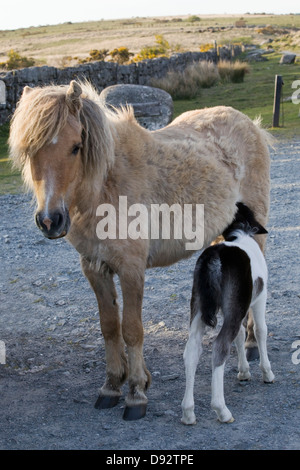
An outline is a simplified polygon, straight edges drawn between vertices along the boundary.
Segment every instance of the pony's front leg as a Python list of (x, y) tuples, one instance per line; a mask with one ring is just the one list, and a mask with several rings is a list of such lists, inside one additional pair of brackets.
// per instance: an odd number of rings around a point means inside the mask
[(126, 400), (126, 405), (123, 416), (124, 420), (134, 420), (139, 419), (145, 416), (148, 401), (145, 392), (151, 382), (151, 376), (146, 367), (143, 356), (143, 341), (144, 335), (142, 321), (142, 307), (144, 280), (144, 273), (135, 272), (133, 275), (129, 268), (126, 274), (120, 275), (120, 280), (123, 297), (123, 308), (122, 331), (123, 337), (127, 347), (129, 374), (128, 378), (129, 384), (129, 391)]
[(121, 388), (122, 384), (126, 381), (128, 373), (127, 359), (125, 354), (124, 343), (122, 336), (117, 299), (117, 295), (113, 279), (113, 273), (107, 265), (103, 264), (99, 272), (91, 269), (88, 262), (83, 258), (81, 261), (83, 271), (90, 283), (95, 293), (98, 303), (99, 309), (101, 330), (105, 341), (106, 365), (106, 379), (104, 384), (100, 390), (100, 395), (96, 402), (95, 407), (99, 409), (110, 408), (117, 404), (122, 393)]

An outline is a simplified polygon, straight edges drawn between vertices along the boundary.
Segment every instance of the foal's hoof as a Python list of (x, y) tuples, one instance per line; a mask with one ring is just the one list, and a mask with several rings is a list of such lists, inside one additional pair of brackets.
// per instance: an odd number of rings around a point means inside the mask
[(146, 414), (147, 406), (147, 404), (139, 404), (141, 405), (131, 406), (126, 406), (123, 415), (123, 419), (127, 421), (136, 420), (143, 418)]
[(235, 420), (232, 416), (228, 421), (225, 422), (228, 424), (233, 423)]
[(259, 352), (258, 347), (254, 346), (256, 347), (246, 347), (246, 357), (248, 361), (249, 362), (254, 361), (259, 359)]
[(106, 409), (111, 408), (117, 405), (119, 401), (120, 396), (109, 396), (99, 395), (99, 396), (94, 406), (97, 409)]

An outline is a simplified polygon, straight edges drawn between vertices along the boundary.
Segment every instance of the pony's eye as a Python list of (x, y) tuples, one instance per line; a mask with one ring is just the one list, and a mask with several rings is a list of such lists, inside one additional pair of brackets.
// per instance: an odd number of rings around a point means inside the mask
[(72, 150), (72, 155), (75, 155), (75, 157), (78, 153), (81, 147), (80, 145), (75, 145)]

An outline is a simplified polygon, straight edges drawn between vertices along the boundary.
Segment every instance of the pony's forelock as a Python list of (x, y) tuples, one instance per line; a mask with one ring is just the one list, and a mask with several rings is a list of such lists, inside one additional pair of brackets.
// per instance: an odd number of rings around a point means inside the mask
[(39, 151), (42, 147), (50, 142), (62, 129), (66, 124), (70, 112), (65, 104), (65, 87), (59, 86), (48, 87), (32, 89), (29, 93), (23, 94), (14, 114), (11, 124), (9, 140), (10, 156), (15, 167), (19, 168), (23, 167), (27, 159)]

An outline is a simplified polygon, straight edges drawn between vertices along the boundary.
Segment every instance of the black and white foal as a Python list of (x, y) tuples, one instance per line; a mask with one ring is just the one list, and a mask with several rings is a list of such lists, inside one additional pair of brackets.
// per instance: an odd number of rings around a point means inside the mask
[(194, 409), (194, 395), (193, 391), (196, 368), (202, 351), (202, 338), (206, 326), (215, 327), (217, 322), (217, 314), (220, 308), (224, 318), (222, 327), (213, 344), (212, 361), (212, 395), (211, 406), (221, 422), (230, 422), (234, 421), (231, 413), (225, 404), (223, 383), (225, 362), (229, 355), (232, 342), (235, 340), (238, 354), (238, 380), (246, 380), (250, 378), (249, 365), (247, 361), (244, 347), (245, 331), (242, 322), (251, 306), (252, 308), (255, 327), (254, 331), (257, 340), (260, 356), (260, 365), (264, 381), (268, 383), (275, 381), (268, 357), (266, 344), (267, 334), (267, 328), (265, 320), (265, 313), (267, 294), (267, 266), (263, 255), (253, 236), (268, 233), (255, 219), (251, 210), (242, 203), (237, 203), (238, 208), (234, 221), (223, 233), (224, 242), (211, 246), (205, 250), (198, 259), (195, 268), (191, 304), (191, 312), (189, 338), (184, 353), (184, 358), (186, 374), (186, 389), (182, 404), (182, 423), (187, 424), (194, 424), (196, 420)]

